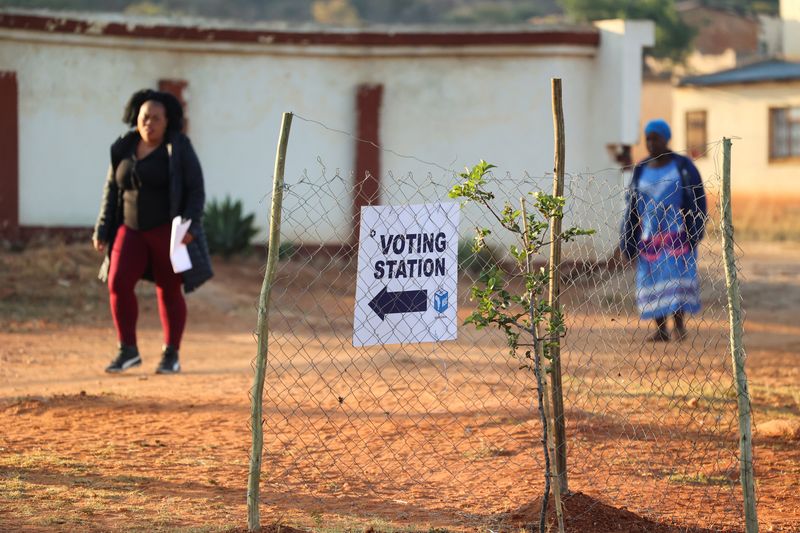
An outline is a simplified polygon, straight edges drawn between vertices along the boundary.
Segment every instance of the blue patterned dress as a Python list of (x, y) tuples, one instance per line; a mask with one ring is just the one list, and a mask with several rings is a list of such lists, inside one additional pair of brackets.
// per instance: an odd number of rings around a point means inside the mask
[(639, 179), (636, 202), (638, 211), (641, 215), (641, 234), (639, 242), (639, 258), (636, 279), (636, 300), (642, 319), (662, 318), (677, 312), (696, 313), (701, 310), (699, 285), (697, 274), (697, 253), (690, 245), (681, 209), (683, 199), (681, 177), (675, 160), (664, 166), (656, 168), (645, 166)]

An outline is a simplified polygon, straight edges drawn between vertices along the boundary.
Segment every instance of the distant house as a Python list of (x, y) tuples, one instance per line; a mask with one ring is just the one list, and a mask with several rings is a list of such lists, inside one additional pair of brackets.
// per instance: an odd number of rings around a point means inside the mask
[[(641, 115), (642, 125), (655, 118), (663, 118), (669, 120), (672, 115), (672, 87), (681, 76), (708, 74), (781, 55), (785, 48), (785, 34), (790, 33), (789, 22), (778, 17), (747, 15), (730, 8), (711, 7), (695, 0), (688, 0), (677, 3), (676, 8), (682, 21), (696, 30), (697, 34), (692, 42), (692, 49), (683, 64), (675, 65), (669, 62), (645, 56), (646, 66), (642, 83), (642, 108)], [(635, 160), (647, 156), (643, 137), (633, 149)], [(781, 6), (785, 19), (787, 7), (793, 2), (800, 4), (797, 0), (783, 0)]]
[(726, 137), (733, 137), (733, 193), (743, 201), (794, 203), (800, 206), (800, 63), (773, 59), (711, 74), (684, 78), (678, 83), (673, 100), (673, 148), (680, 150), (686, 149), (692, 157), (697, 158), (697, 166), (705, 176), (720, 174), (719, 161), (713, 157), (714, 151), (707, 152), (706, 145)]
[[(676, 9), (682, 21), (696, 30), (696, 35), (692, 43), (692, 49), (683, 64), (675, 65), (670, 62), (649, 57), (645, 58), (646, 67), (643, 81), (641, 118), (643, 126), (646, 122), (655, 118), (663, 118), (669, 120), (673, 113), (673, 85), (680, 76), (706, 74), (732, 68), (742, 64), (773, 56), (782, 52), (782, 21), (776, 17), (748, 15), (733, 9), (708, 6), (695, 0), (678, 2)], [(647, 156), (643, 136), (634, 148), (635, 160)]]
[(677, 10), (682, 22), (696, 29), (697, 34), (692, 44), (693, 50), (686, 62), (686, 74), (700, 74), (732, 67), (738, 63), (751, 61), (770, 51), (766, 49), (767, 44), (761, 31), (762, 21), (758, 16), (743, 14), (731, 9), (709, 7), (695, 0), (677, 3)]
[[(352, 239), (353, 214), (364, 204), (430, 200), (430, 173), (442, 174), (423, 160), (458, 170), (483, 158), (501, 165), (501, 173), (541, 175), (553, 170), (553, 139), (550, 78), (563, 78), (568, 168), (583, 171), (614, 166), (613, 148), (633, 144), (638, 136), (642, 47), (653, 43), (653, 25), (649, 22), (604, 21), (585, 27), (555, 26), (471, 29), (385, 28), (352, 30), (260, 25), (199, 20), (171, 20), (11, 10), (0, 11), (0, 151), (0, 233), (11, 238), (44, 229), (90, 227), (96, 216), (111, 143), (125, 128), (119, 120), (124, 103), (135, 89), (157, 86), (175, 93), (185, 102), (190, 135), (203, 163), (209, 199), (229, 194), (244, 201), (246, 211), (265, 211), (281, 113), (288, 110), (354, 136), (341, 135), (309, 122), (295, 121), (287, 161), (287, 180), (322, 180), (319, 160), (341, 179), (335, 199), (313, 198), (303, 204), (332, 210), (326, 224), (316, 223), (318, 239), (330, 244)], [(402, 191), (393, 176), (410, 176), (419, 182), (412, 192)], [(620, 178), (607, 173), (597, 178), (620, 190)], [(372, 141), (416, 160), (376, 149)]]

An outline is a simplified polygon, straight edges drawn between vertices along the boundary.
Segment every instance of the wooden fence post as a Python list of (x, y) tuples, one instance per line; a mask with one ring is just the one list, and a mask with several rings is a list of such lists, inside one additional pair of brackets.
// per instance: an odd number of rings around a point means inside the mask
[(263, 441), (263, 392), (268, 351), (269, 327), (269, 307), (271, 290), (275, 275), (280, 243), (280, 229), (284, 182), (285, 160), (293, 113), (283, 113), (274, 171), (267, 260), (265, 275), (259, 298), (257, 332), (258, 341), (254, 380), (251, 392), (251, 421), (252, 443), (249, 468), (247, 496), (248, 522), (248, 531), (260, 531), (259, 495), (260, 491), (260, 481)]
[[(555, 452), (554, 464), (558, 477), (558, 486), (562, 494), (568, 494), (567, 454), (560, 354), (560, 336), (556, 334), (550, 338), (551, 372), (551, 383)], [(551, 78), (555, 149), (553, 187), (553, 196), (563, 196), (564, 192), (565, 139), (561, 78)], [(555, 311), (559, 310), (561, 247), (560, 235), (562, 230), (562, 217), (555, 217), (551, 219), (550, 234), (549, 283), (549, 306)], [(552, 321), (556, 316), (551, 316)]]
[(723, 165), (721, 203), (721, 220), (730, 328), (730, 340), (737, 397), (739, 434), (740, 480), (743, 492), (745, 517), (745, 532), (754, 533), (758, 531), (753, 463), (752, 440), (752, 424), (750, 398), (745, 370), (745, 353), (743, 343), (743, 326), (741, 310), (741, 298), (735, 261), (734, 240), (734, 232), (732, 220), (731, 191), (731, 139), (723, 138)]

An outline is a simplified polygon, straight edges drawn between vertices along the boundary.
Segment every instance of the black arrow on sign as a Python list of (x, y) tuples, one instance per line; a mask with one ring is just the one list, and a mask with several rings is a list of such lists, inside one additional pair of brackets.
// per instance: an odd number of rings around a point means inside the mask
[(382, 320), (386, 319), (384, 315), (398, 313), (411, 313), (427, 311), (428, 305), (427, 290), (417, 290), (394, 292), (388, 292), (386, 286), (370, 301), (369, 306), (378, 316)]

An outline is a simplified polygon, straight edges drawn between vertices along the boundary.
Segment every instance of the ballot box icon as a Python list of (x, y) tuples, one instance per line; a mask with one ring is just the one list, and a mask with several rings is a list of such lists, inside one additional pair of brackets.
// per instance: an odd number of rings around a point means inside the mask
[(448, 292), (444, 290), (440, 289), (435, 292), (433, 298), (433, 307), (437, 312), (442, 313), (448, 308)]

